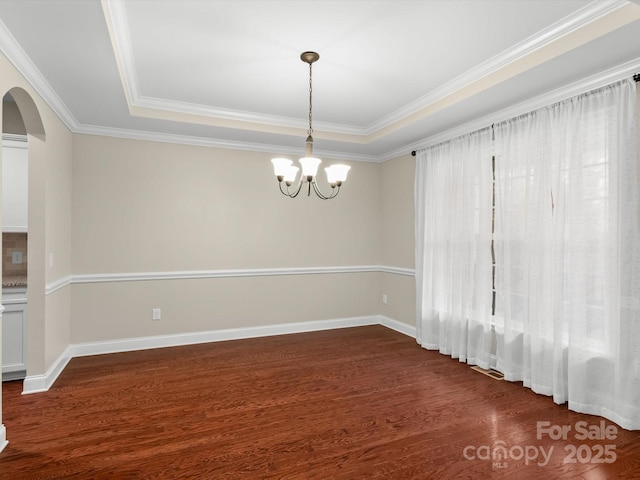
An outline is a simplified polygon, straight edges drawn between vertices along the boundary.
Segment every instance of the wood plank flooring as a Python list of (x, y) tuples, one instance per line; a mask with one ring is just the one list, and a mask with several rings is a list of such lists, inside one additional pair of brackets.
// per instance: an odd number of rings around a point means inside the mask
[[(640, 431), (629, 432), (599, 417), (577, 414), (515, 383), (494, 380), (449, 357), (421, 349), (414, 340), (380, 326), (373, 326), (79, 358), (73, 359), (47, 393), (21, 395), (21, 381), (3, 384), (3, 419), (10, 443), (0, 455), (0, 480), (41, 479), (363, 479), (640, 479)], [(617, 432), (615, 439), (576, 440), (576, 425), (582, 421), (590, 428), (600, 428), (600, 422)], [(537, 421), (570, 429), (566, 439), (537, 438)], [(506, 457), (497, 459), (489, 456), (494, 446), (505, 446)], [(540, 448), (551, 452), (545, 464)]]

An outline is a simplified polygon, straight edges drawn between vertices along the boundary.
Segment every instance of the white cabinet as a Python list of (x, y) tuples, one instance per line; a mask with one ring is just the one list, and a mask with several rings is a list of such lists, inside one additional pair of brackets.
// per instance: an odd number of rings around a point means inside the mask
[(28, 223), (28, 155), (27, 142), (4, 139), (2, 143), (2, 214), (3, 222), (2, 231), (7, 232), (26, 232)]
[(5, 309), (2, 313), (2, 380), (8, 380), (23, 379), (26, 374), (27, 301), (26, 288), (6, 288), (2, 290), (2, 302)]

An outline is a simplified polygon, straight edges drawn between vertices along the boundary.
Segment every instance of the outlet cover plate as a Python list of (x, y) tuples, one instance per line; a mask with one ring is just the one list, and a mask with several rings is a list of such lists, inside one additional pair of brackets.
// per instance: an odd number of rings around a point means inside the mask
[(19, 251), (15, 251), (13, 252), (12, 253), (12, 264), (22, 264), (23, 262), (23, 252)]

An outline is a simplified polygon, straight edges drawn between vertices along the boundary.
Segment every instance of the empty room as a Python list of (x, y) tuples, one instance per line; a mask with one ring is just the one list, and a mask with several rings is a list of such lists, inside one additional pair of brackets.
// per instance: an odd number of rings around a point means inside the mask
[(1, 0), (0, 11), (2, 296), (1, 323), (0, 479), (587, 479), (640, 479), (640, 54), (640, 0)]

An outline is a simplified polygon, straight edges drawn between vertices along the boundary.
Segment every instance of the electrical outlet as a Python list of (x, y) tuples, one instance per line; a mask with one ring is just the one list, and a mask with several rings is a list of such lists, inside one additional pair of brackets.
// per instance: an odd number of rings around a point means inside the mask
[(15, 251), (13, 252), (12, 253), (12, 264), (22, 264), (23, 262), (23, 252), (19, 251)]
[(382, 296), (382, 300), (383, 304), (387, 305), (386, 304), (388, 303), (388, 299), (387, 294), (383, 294)]
[(161, 320), (161, 309), (159, 308), (153, 308), (152, 311), (152, 319), (155, 320)]

